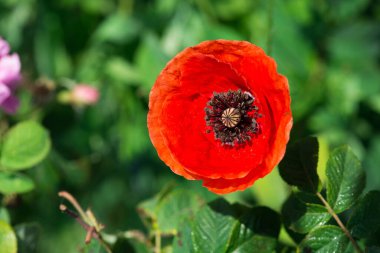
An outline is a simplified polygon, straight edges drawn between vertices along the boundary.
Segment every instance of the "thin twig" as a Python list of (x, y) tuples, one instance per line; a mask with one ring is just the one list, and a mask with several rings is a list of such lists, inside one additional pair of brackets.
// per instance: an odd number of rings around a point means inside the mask
[[(62, 203), (59, 207), (60, 210), (76, 220), (85, 230), (87, 232), (85, 242), (86, 244), (90, 243), (92, 238), (94, 238), (99, 241), (99, 242), (104, 248), (108, 253), (112, 253), (112, 252), (109, 245), (104, 241), (100, 233), (100, 231), (103, 227), (103, 225), (97, 223), (90, 220), (77, 201), (70, 193), (66, 192), (62, 191), (64, 192), (59, 192), (59, 196), (64, 198), (68, 200), (75, 208), (80, 214), (80, 215), (69, 209), (63, 204)], [(99, 226), (99, 231), (94, 225), (94, 224)], [(96, 219), (94, 215), (92, 220), (96, 221)], [(92, 212), (87, 212), (92, 214), (93, 216)]]
[(155, 253), (161, 253), (161, 237), (160, 232), (161, 231), (157, 230), (155, 232)]
[(86, 235), (85, 242), (87, 244), (88, 244), (92, 241), (91, 240), (93, 237), (94, 231), (96, 235), (97, 234), (96, 231), (95, 227), (90, 227), (90, 228), (87, 233)]
[(87, 232), (86, 241), (89, 233), (93, 238), (94, 238), (98, 240), (100, 239), (98, 234), (94, 228), (95, 227), (90, 226), (81, 219), (81, 217), (79, 217), (79, 215), (67, 208), (65, 205), (61, 204), (59, 207), (60, 210), (76, 220)]
[(88, 223), (87, 216), (84, 211), (79, 204), (75, 198), (69, 193), (65, 191), (62, 191), (58, 193), (58, 197), (59, 196), (63, 198), (64, 198), (70, 202), (79, 213), (83, 220), (84, 220)]
[(322, 195), (318, 192), (316, 194), (325, 206), (328, 212), (329, 213), (330, 213), (337, 223), (344, 233), (349, 239), (353, 245), (357, 252), (361, 253), (365, 253), (361, 249), (357, 243), (353, 238), (348, 230), (342, 222), (338, 216), (329, 204)]

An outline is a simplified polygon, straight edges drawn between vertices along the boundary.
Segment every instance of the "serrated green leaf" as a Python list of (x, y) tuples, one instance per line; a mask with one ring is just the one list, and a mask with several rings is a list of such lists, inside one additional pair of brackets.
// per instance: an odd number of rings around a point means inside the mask
[(0, 221), (0, 245), (1, 253), (16, 253), (17, 251), (17, 241), (16, 236), (10, 225), (9, 225), (3, 221)]
[(156, 208), (155, 212), (157, 216), (157, 222), (158, 228), (160, 232), (167, 233), (176, 231), (179, 226), (186, 220), (193, 216), (196, 212), (205, 202), (201, 197), (189, 191), (185, 190), (178, 190), (174, 191), (162, 200)]
[(254, 252), (261, 253), (274, 253), (277, 245), (277, 240), (274, 238), (265, 236), (255, 235), (249, 240), (238, 246), (232, 253), (250, 253)]
[(191, 234), (192, 231), (191, 226), (188, 222), (180, 228), (179, 232), (173, 241), (173, 253), (192, 253), (194, 252)]
[(361, 200), (355, 208), (347, 225), (350, 230), (351, 234), (355, 237), (360, 238), (368, 238), (380, 228), (380, 215), (379, 217), (380, 209), (380, 191), (371, 191)]
[(33, 121), (26, 121), (18, 124), (9, 130), (4, 140), (1, 152), (1, 158), (0, 162), (3, 169), (10, 170), (19, 170), (29, 168), (35, 165), (45, 158), (49, 151), (51, 145), (48, 132), (38, 123)]
[(201, 209), (197, 214), (192, 227), (192, 238), (194, 250), (196, 252), (223, 253), (227, 251), (230, 241), (239, 225), (238, 221), (233, 218), (234, 212), (231, 206), (223, 199), (217, 199)]
[(238, 218), (239, 222), (239, 226), (238, 229), (230, 243), (229, 247), (228, 252), (266, 252), (271, 252), (276, 247), (277, 243), (277, 238), (279, 234), (281, 224), (279, 215), (274, 211), (269, 208), (265, 207), (253, 207), (255, 208), (248, 209), (243, 212), (242, 216)]
[(300, 200), (299, 197), (300, 194), (292, 194), (284, 204), (282, 211), (284, 222), (287, 227), (295, 232), (304, 234), (307, 233), (313, 229), (318, 226), (324, 225), (331, 217), (324, 206), (318, 204), (312, 203), (306, 203)]
[(337, 149), (332, 152), (328, 161), (326, 170), (327, 180), (326, 189), (327, 187), (327, 200), (335, 212), (339, 213), (345, 211), (353, 205), (360, 196), (365, 186), (365, 174), (358, 159), (348, 147), (343, 147)]
[(325, 253), (343, 253), (348, 245), (349, 240), (340, 228), (336, 226), (329, 225), (325, 225), (317, 228), (311, 231), (305, 238), (301, 243), (301, 247), (304, 251), (302, 252)]
[(6, 194), (23, 193), (33, 190), (35, 186), (34, 183), (30, 178), (25, 175), (16, 173), (0, 172), (0, 193)]
[(222, 199), (218, 199), (203, 207), (197, 214), (192, 223), (191, 238), (192, 243), (191, 252), (216, 252), (220, 253), (235, 252), (251, 252), (255, 248), (254, 252), (269, 252), (276, 247), (277, 238), (280, 230), (280, 218), (278, 214), (272, 210), (266, 207), (260, 207), (250, 208), (240, 205), (231, 205)]
[(21, 224), (14, 227), (17, 236), (18, 246), (18, 253), (34, 253), (38, 252), (38, 247), (37, 249), (40, 232), (40, 227), (38, 224), (34, 223), (31, 223), (27, 224)]
[(319, 146), (317, 138), (313, 137), (308, 137), (310, 138), (303, 139), (288, 147), (285, 155), (279, 166), (280, 175), (288, 184), (296, 186), (301, 190), (314, 193), (318, 191), (319, 181), (317, 172), (318, 158), (318, 150)]

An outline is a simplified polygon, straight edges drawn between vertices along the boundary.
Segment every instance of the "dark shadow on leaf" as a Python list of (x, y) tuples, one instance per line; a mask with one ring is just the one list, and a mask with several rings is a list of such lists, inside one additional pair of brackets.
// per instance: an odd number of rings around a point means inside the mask
[(222, 199), (218, 199), (211, 202), (207, 205), (214, 211), (224, 215), (233, 217), (236, 220), (245, 228), (250, 230), (253, 234), (272, 237), (277, 238), (279, 234), (280, 230), (281, 224), (280, 216), (276, 212), (269, 208), (260, 206), (256, 207), (250, 207), (243, 205), (239, 204), (235, 204), (231, 205), (226, 200)]

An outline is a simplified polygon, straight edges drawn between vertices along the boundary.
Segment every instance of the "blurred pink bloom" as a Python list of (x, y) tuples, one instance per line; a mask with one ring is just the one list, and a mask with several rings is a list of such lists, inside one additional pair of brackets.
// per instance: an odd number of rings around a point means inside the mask
[(21, 68), (20, 57), (16, 54), (9, 55), (10, 48), (8, 43), (0, 37), (0, 107), (7, 113), (11, 114), (15, 113), (18, 108), (19, 104), (18, 99), (13, 95), (14, 91), (18, 84), (21, 78), (20, 72)]
[(75, 86), (71, 92), (72, 100), (75, 104), (82, 105), (91, 105), (97, 103), (97, 102), (99, 98), (99, 94), (98, 90), (94, 87), (90, 86), (86, 84), (80, 84)]
[(10, 50), (9, 44), (4, 40), (0, 37), (0, 57), (4, 56), (8, 54)]

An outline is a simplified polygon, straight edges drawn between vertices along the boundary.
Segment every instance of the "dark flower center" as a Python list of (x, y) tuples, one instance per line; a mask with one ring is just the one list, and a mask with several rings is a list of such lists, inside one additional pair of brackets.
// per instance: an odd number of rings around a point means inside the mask
[(228, 145), (233, 146), (236, 144), (244, 144), (251, 141), (253, 137), (259, 133), (259, 125), (256, 120), (261, 116), (258, 113), (258, 107), (254, 105), (255, 99), (251, 93), (247, 92), (243, 92), (240, 90), (235, 91), (231, 91), (218, 93), (214, 93), (212, 98), (209, 101), (205, 109), (206, 115), (205, 119), (208, 127), (207, 133), (210, 133), (212, 128), (216, 140), (220, 140), (223, 145)]

